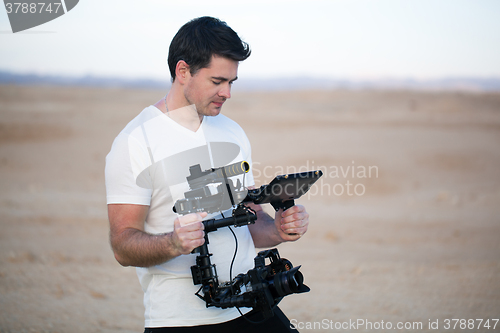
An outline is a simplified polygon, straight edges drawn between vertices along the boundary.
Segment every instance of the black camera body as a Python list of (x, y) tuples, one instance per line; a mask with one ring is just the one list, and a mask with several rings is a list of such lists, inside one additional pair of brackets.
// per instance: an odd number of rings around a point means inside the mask
[[(310, 288), (303, 284), (303, 276), (299, 270), (300, 266), (294, 268), (291, 262), (286, 259), (280, 257), (277, 249), (270, 249), (259, 252), (255, 259), (255, 266), (246, 273), (237, 275), (233, 281), (225, 283), (219, 286), (215, 295), (212, 299), (212, 304), (207, 304), (207, 306), (215, 306), (223, 308), (234, 307), (249, 307), (262, 312), (265, 318), (272, 316), (274, 306), (278, 304), (284, 296), (294, 293), (301, 293), (310, 291)], [(265, 265), (266, 258), (270, 258), (270, 263)], [(242, 293), (242, 286), (246, 291)]]
[(247, 191), (238, 179), (236, 186), (229, 177), (246, 173), (250, 168), (248, 162), (243, 161), (223, 167), (202, 171), (199, 164), (190, 167), (190, 175), (186, 178), (190, 187), (190, 191), (184, 193), (185, 199), (176, 200), (173, 211), (182, 215), (195, 212), (202, 212), (213, 213), (227, 210), (247, 197)]
[[(293, 267), (291, 262), (280, 257), (277, 249), (270, 249), (259, 252), (254, 261), (254, 268), (249, 270), (246, 274), (240, 274), (230, 281), (219, 284), (216, 268), (210, 261), (211, 254), (208, 250), (208, 234), (222, 227), (233, 226), (238, 227), (254, 223), (257, 218), (256, 213), (243, 203), (250, 202), (257, 204), (270, 203), (276, 211), (280, 209), (286, 210), (294, 205), (294, 200), (306, 193), (309, 189), (322, 175), (321, 170), (286, 175), (277, 177), (270, 183), (254, 190), (246, 190), (238, 179), (236, 187), (228, 177), (243, 174), (249, 171), (249, 164), (244, 161), (224, 167), (202, 171), (199, 165), (190, 166), (190, 175), (187, 179), (191, 190), (184, 194), (185, 198), (177, 201), (173, 208), (174, 212), (184, 215), (193, 212), (213, 212), (225, 210), (233, 207), (232, 216), (220, 219), (212, 219), (203, 221), (205, 234), (205, 243), (192, 252), (198, 253), (196, 264), (191, 267), (192, 278), (195, 285), (202, 284), (196, 295), (205, 301), (207, 308), (212, 306), (221, 308), (240, 307), (250, 307), (257, 311), (261, 311), (265, 319), (274, 315), (273, 310), (283, 297), (295, 293), (302, 293), (310, 290), (303, 282), (303, 275), (298, 269), (302, 266)], [(215, 193), (209, 190), (208, 186), (213, 183), (217, 184)], [(266, 266), (266, 259), (270, 261)]]

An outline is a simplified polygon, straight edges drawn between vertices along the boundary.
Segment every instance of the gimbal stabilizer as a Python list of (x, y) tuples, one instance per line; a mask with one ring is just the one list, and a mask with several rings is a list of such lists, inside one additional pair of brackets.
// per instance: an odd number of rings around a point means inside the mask
[[(262, 312), (265, 318), (273, 316), (273, 309), (281, 300), (284, 296), (294, 293), (302, 293), (310, 290), (303, 282), (303, 277), (299, 270), (300, 266), (294, 268), (289, 260), (280, 258), (277, 249), (261, 251), (254, 260), (255, 266), (245, 274), (239, 274), (231, 281), (219, 284), (215, 265), (211, 263), (208, 247), (208, 233), (215, 231), (220, 228), (230, 226), (238, 227), (255, 223), (257, 217), (255, 212), (250, 208), (245, 206), (244, 202), (252, 202), (256, 204), (270, 203), (276, 211), (280, 209), (286, 210), (294, 205), (294, 200), (306, 193), (312, 184), (323, 175), (321, 171), (315, 171), (278, 176), (270, 183), (254, 190), (247, 190), (242, 187), (239, 179), (236, 187), (228, 177), (249, 172), (249, 164), (245, 161), (224, 167), (202, 171), (199, 165), (190, 167), (191, 175), (187, 178), (191, 191), (185, 193), (185, 199), (178, 200), (173, 207), (174, 212), (181, 214), (206, 211), (211, 212), (226, 210), (233, 207), (232, 216), (220, 219), (212, 219), (203, 221), (205, 234), (205, 243), (192, 252), (198, 253), (195, 265), (191, 267), (192, 278), (195, 285), (202, 284), (196, 295), (206, 302), (207, 307), (213, 306), (222, 308), (237, 307), (249, 307)], [(207, 184), (220, 183), (217, 187), (217, 193), (212, 194)], [(265, 258), (270, 258), (270, 265), (265, 265)]]

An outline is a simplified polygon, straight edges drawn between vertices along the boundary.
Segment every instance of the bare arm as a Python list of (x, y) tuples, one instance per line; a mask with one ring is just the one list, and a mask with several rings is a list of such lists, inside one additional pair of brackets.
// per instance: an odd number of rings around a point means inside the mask
[(299, 205), (291, 207), (284, 212), (280, 210), (276, 213), (274, 219), (262, 210), (262, 206), (251, 203), (247, 205), (256, 211), (257, 217), (256, 223), (248, 226), (253, 239), (254, 243), (257, 248), (272, 247), (284, 242), (295, 241), (302, 237), (302, 235), (306, 233), (309, 221), (308, 220), (309, 215), (303, 206)]
[(156, 235), (150, 234), (144, 231), (144, 223), (150, 206), (127, 204), (110, 204), (108, 207), (108, 214), (110, 225), (110, 241), (116, 259), (121, 265), (125, 266), (148, 267), (160, 264), (183, 254), (188, 254), (195, 248), (203, 244), (204, 240), (203, 224), (200, 222), (206, 215), (206, 213), (198, 214), (189, 214), (176, 219), (174, 222), (174, 232)]

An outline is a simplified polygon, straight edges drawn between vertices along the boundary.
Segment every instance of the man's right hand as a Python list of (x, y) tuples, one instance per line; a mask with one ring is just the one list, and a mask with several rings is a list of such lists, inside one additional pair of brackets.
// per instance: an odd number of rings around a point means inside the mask
[(204, 244), (205, 240), (204, 226), (202, 221), (207, 215), (206, 211), (202, 213), (192, 213), (176, 218), (174, 222), (174, 230), (172, 236), (173, 243), (179, 254), (189, 254), (196, 248)]

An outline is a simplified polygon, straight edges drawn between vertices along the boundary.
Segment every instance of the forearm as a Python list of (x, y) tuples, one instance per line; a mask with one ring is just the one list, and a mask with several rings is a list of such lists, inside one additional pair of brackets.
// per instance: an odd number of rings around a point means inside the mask
[(308, 219), (309, 215), (306, 211), (304, 207), (300, 205), (296, 205), (284, 211), (280, 210), (276, 213), (274, 219), (263, 211), (261, 205), (249, 204), (249, 205), (257, 214), (257, 220), (255, 224), (249, 226), (250, 231), (256, 247), (272, 247), (284, 242), (295, 241), (299, 239), (306, 233), (308, 226)]
[(252, 205), (252, 209), (256, 210), (257, 218), (255, 224), (249, 225), (249, 229), (251, 233), (254, 243), (255, 247), (261, 248), (273, 247), (283, 242), (276, 228), (274, 219), (269, 215), (263, 211), (260, 205)]
[(145, 232), (144, 227), (144, 223), (149, 210), (149, 206), (129, 204), (108, 204), (108, 213), (110, 224), (110, 241), (116, 259), (121, 265), (125, 266), (148, 267), (158, 265), (183, 254), (189, 254), (193, 249), (202, 245), (205, 241), (204, 236), (202, 219), (207, 215), (206, 213), (196, 214), (192, 213), (175, 219), (173, 232), (155, 235)]
[(111, 243), (116, 259), (121, 265), (125, 266), (148, 267), (158, 265), (176, 257), (181, 254), (172, 241), (172, 233), (153, 235), (137, 229), (131, 228), (127, 228), (118, 235), (111, 236)]

